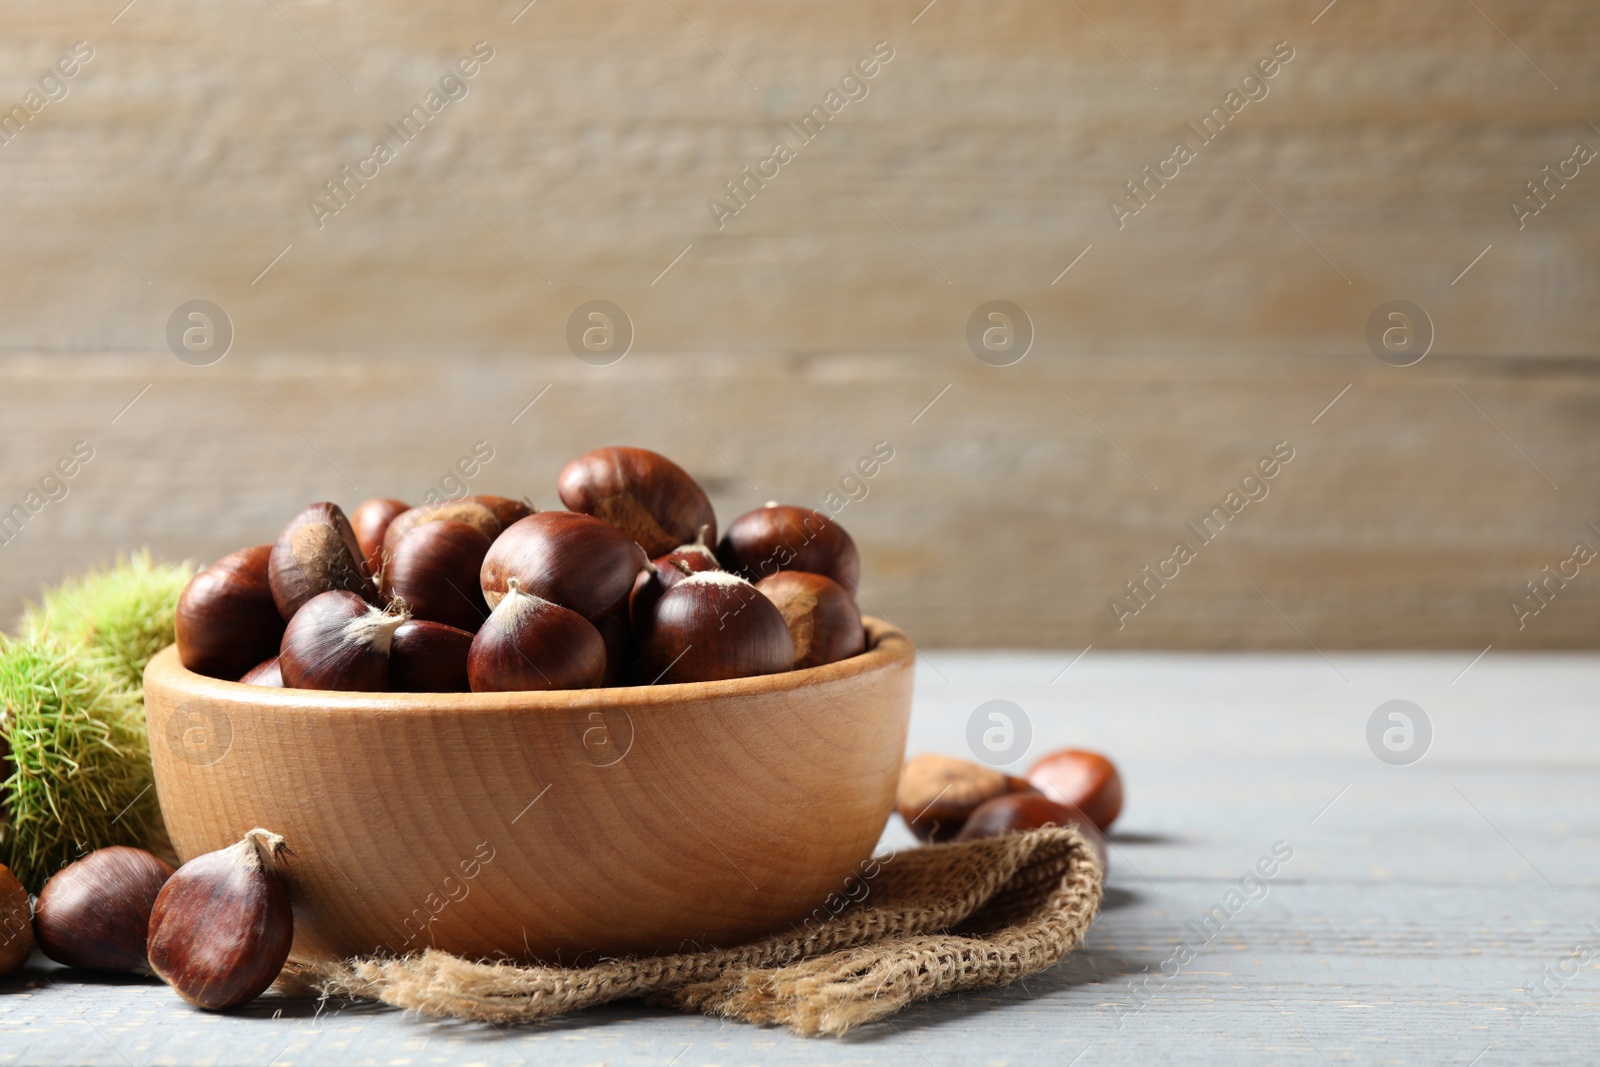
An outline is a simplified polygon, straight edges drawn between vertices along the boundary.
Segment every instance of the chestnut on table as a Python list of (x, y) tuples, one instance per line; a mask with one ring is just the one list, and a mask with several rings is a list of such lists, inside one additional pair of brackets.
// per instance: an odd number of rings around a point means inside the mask
[(154, 900), (148, 924), (149, 967), (191, 1004), (214, 1011), (253, 1001), (276, 980), (289, 953), (295, 931), (289, 893), (278, 868), (289, 852), (282, 836), (257, 827), (230, 847), (196, 857), (173, 873)]
[(1076, 749), (1051, 751), (1035, 763), (1024, 780), (968, 760), (926, 753), (907, 761), (897, 787), (896, 808), (909, 831), (925, 840), (968, 840), (1054, 825), (1076, 825), (1096, 847), (1104, 866), (1110, 858), (1104, 834), (1122, 810), (1123, 790), (1120, 774), (1110, 760), (1097, 753)]
[(35, 906), (33, 924), (41, 952), (58, 962), (83, 969), (150, 974), (146, 945), (151, 911), (163, 885), (173, 875), (173, 867), (142, 849), (114, 846), (96, 850), (53, 874), (42, 889)]

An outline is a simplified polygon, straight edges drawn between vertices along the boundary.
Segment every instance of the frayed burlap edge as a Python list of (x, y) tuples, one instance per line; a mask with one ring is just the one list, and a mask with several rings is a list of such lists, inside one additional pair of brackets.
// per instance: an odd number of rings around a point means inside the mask
[(1079, 944), (1096, 913), (1102, 896), (1102, 869), (1094, 850), (1075, 828), (1048, 828), (1000, 837), (918, 848), (881, 860), (860, 901), (823, 922), (742, 946), (679, 955), (612, 960), (581, 968), (470, 961), (435, 950), (407, 957), (289, 964), (278, 990), (372, 999), (425, 1015), (502, 1023), (535, 1021), (626, 998), (641, 998), (687, 1010), (766, 1025), (783, 1025), (802, 1035), (842, 1034), (853, 1027), (885, 1017), (914, 1002), (963, 990), (1005, 985), (1046, 969)]

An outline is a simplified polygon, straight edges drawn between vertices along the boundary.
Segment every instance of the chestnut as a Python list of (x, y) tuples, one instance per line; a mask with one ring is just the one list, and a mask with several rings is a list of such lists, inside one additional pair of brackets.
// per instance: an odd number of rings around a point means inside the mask
[(0, 865), (0, 979), (9, 977), (26, 963), (35, 945), (35, 939), (29, 894), (7, 866)]
[(293, 939), (293, 918), (289, 890), (277, 866), (288, 852), (283, 837), (257, 827), (232, 847), (195, 857), (173, 874), (156, 898), (149, 920), (149, 960), (152, 970), (187, 1001), (206, 1010), (219, 1010), (252, 1001), (276, 980), (288, 956)]
[(509, 580), (515, 578), (522, 592), (563, 606), (592, 621), (612, 613), (624, 605), (638, 573), (648, 563), (642, 547), (614, 527), (592, 516), (560, 511), (535, 513), (511, 525), (495, 540), (483, 562), (480, 574), (481, 587), (491, 609), (507, 591)]
[(1059, 804), (1038, 793), (1027, 792), (1003, 795), (987, 801), (974, 810), (954, 840), (961, 841), (996, 836), (1048, 826), (1075, 826), (1082, 832), (1096, 852), (1103, 869), (1109, 869), (1107, 843), (1103, 834), (1084, 814), (1068, 806)]
[(646, 629), (661, 595), (689, 573), (722, 569), (706, 540), (711, 527), (703, 526), (695, 542), (681, 546), (647, 564), (636, 578), (629, 596), (628, 611), (630, 621), (636, 633), (642, 634)]
[(381, 568), (384, 535), (392, 520), (412, 507), (407, 502), (392, 498), (374, 497), (362, 502), (348, 516), (369, 575), (376, 576)]
[(1092, 751), (1065, 749), (1049, 753), (1034, 764), (1026, 776), (1033, 787), (1054, 801), (1080, 811), (1102, 832), (1108, 830), (1120, 813), (1123, 805), (1123, 788), (1120, 774), (1108, 758)]
[(503, 529), (538, 511), (533, 505), (525, 500), (516, 500), (500, 496), (479, 494), (463, 497), (463, 502), (477, 504), (488, 509)]
[(262, 662), (240, 677), (239, 681), (243, 684), (283, 688), (284, 684), (279, 663), (279, 657), (275, 655), (269, 659)]
[(396, 627), (391, 642), (389, 664), (389, 689), (396, 692), (465, 692), (469, 690), (468, 658), (473, 639), (472, 633), (439, 622), (413, 618)]
[(54, 873), (40, 892), (34, 914), (34, 929), (40, 950), (49, 958), (70, 967), (148, 974), (147, 939), (152, 909), (160, 890), (174, 872), (171, 866), (144, 850), (125, 846), (100, 848)]
[(706, 524), (699, 528), (693, 541), (678, 546), (668, 553), (655, 561), (659, 564), (666, 562), (682, 561), (688, 564), (692, 570), (722, 569), (713, 546), (715, 537), (713, 524)]
[(392, 634), (408, 617), (403, 608), (379, 609), (353, 593), (333, 589), (312, 598), (298, 611), (286, 629), (280, 650), (279, 667), (285, 685), (290, 688), (370, 692), (387, 690)]
[(1030, 783), (977, 763), (936, 754), (921, 754), (908, 761), (902, 770), (896, 792), (896, 809), (910, 830), (922, 840), (948, 840), (960, 832), (970, 814), (983, 803), (1005, 794), (1031, 791)]
[(574, 512), (592, 515), (610, 524), (640, 545), (649, 557), (656, 557), (692, 540), (703, 527), (709, 530), (710, 540), (716, 541), (716, 517), (706, 493), (686, 471), (665, 457), (645, 449), (619, 446), (596, 449), (576, 458), (563, 469), (558, 479), (558, 493), (563, 503)]
[(615, 687), (629, 684), (634, 651), (634, 639), (632, 630), (625, 612), (619, 611), (596, 620), (593, 624), (602, 637), (606, 652), (606, 666), (600, 685), (604, 687)]
[(215, 678), (234, 679), (265, 658), (276, 653), (286, 622), (276, 606), (267, 573), (273, 546), (265, 545), (232, 552), (196, 575), (180, 594), (175, 613), (176, 642), (180, 659), (186, 669)]
[(770, 502), (763, 507), (740, 516), (729, 525), (716, 551), (722, 566), (753, 581), (781, 571), (792, 570), (821, 574), (834, 580), (854, 596), (859, 582), (861, 561), (852, 537), (838, 524), (820, 511)]
[(578, 689), (596, 687), (603, 681), (607, 666), (607, 648), (596, 627), (578, 613), (553, 602), (522, 591), (517, 578), (510, 577), (504, 594), (472, 641), (468, 659), (468, 679), (473, 692)]
[(402, 600), (412, 616), (475, 632), (489, 612), (479, 585), (479, 573), (492, 541), (473, 526), (457, 521), (431, 521), (414, 527), (399, 540), (382, 569), (380, 587), (385, 598)]
[(746, 580), (725, 571), (715, 570), (688, 574), (661, 596), (648, 630), (641, 639), (639, 655), (642, 679), (650, 684), (711, 681), (783, 672), (794, 668), (794, 647), (789, 630), (776, 606)]
[(412, 508), (396, 517), (386, 529), (382, 546), (382, 554), (385, 560), (393, 555), (399, 543), (415, 529), (426, 524), (436, 522), (457, 522), (472, 526), (492, 542), (505, 528), (491, 508), (470, 498), (438, 505), (424, 505)]
[(819, 574), (799, 571), (781, 571), (758, 581), (755, 586), (778, 607), (791, 633), (797, 669), (818, 666), (855, 656), (865, 649), (865, 633), (859, 611), (851, 594), (831, 579)]
[(300, 607), (316, 595), (333, 590), (350, 592), (369, 602), (377, 602), (378, 592), (365, 569), (361, 548), (346, 516), (334, 503), (323, 502), (310, 505), (295, 516), (279, 535), (271, 550), (268, 566), (268, 578), (273, 597), (284, 620), (292, 619)]

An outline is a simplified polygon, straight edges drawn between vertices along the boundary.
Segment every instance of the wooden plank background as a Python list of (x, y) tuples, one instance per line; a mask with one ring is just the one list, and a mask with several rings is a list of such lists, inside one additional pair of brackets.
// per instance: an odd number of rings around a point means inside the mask
[[(8, 617), (42, 581), (133, 544), (202, 559), (269, 536), (306, 499), (425, 494), (478, 439), (497, 450), (476, 487), (552, 503), (555, 472), (580, 449), (627, 440), (672, 453), (708, 484), (724, 520), (771, 497), (817, 502), (878, 439), (897, 456), (840, 518), (864, 546), (867, 602), (927, 645), (1228, 648), (1594, 647), (1600, 584), (1585, 568), (1520, 628), (1511, 601), (1583, 538), (1596, 547), (1600, 166), (1584, 165), (1521, 230), (1508, 202), (1581, 143), (1600, 148), (1600, 10), (1588, 3), (1181, 3), (881, 2), (745, 5), (717, 0), (429, 4), (113, 2), (10, 5), (0, 16), (0, 108), (17, 104), (81, 40), (94, 55), (0, 150), (0, 511), (19, 501), (77, 440), (91, 441), (96, 458), (0, 550), (0, 605)], [(1108, 605), (1281, 440), (1296, 457), (1211, 545), (1122, 627)], [(307, 204), (482, 40), (494, 51), (466, 88), (319, 229)], [(883, 41), (894, 58), (720, 230), (707, 205)], [(1121, 230), (1106, 203), (1154, 164), (1283, 40), (1295, 57)], [(1364, 340), (1369, 314), (1396, 297), (1423, 305), (1438, 335), (1428, 358), (1407, 369), (1380, 364)], [(596, 297), (626, 308), (637, 338), (620, 364), (593, 368), (566, 350), (567, 316)], [(1014, 367), (979, 363), (963, 336), (974, 307), (996, 297), (1026, 308), (1036, 340)], [(193, 368), (167, 351), (167, 317), (192, 298), (222, 305), (237, 334), (225, 360)]]

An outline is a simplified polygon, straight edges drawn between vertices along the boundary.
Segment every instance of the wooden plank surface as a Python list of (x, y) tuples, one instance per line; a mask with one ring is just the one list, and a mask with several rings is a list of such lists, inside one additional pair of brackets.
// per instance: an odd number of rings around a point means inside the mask
[[(1006, 2), (624, 3), (257, 4), (34, 2), (0, 12), (0, 105), (24, 101), (80, 40), (93, 52), (0, 147), (0, 509), (19, 503), (77, 439), (95, 442), (101, 457), (0, 556), (0, 616), (44, 580), (144, 541), (168, 554), (209, 557), (269, 534), (307, 498), (426, 493), (479, 438), (501, 447), (487, 482), (546, 502), (558, 466), (581, 448), (625, 439), (671, 451), (708, 482), (725, 517), (773, 496), (818, 502), (878, 439), (900, 457), (840, 519), (863, 540), (875, 607), (929, 646), (1156, 648), (1594, 648), (1600, 592), (1592, 577), (1574, 581), (1523, 627), (1511, 602), (1595, 532), (1600, 163), (1566, 166), (1520, 222), (1508, 205), (1583, 143), (1600, 148), (1600, 9), (1584, 0), (1455, 4)], [(1125, 626), (1109, 605), (1280, 440), (1300, 456), (1259, 503)], [(1365, 336), (1375, 308), (1402, 297), (1425, 309), (1437, 339), (1423, 363), (1405, 369), (1378, 363)], [(197, 298), (220, 305), (236, 335), (222, 363), (195, 368), (175, 360), (164, 334), (175, 308)], [(587, 367), (567, 350), (568, 317), (593, 298), (626, 310), (636, 342), (621, 364)], [(1026, 311), (1035, 341), (1020, 364), (990, 367), (968, 350), (967, 323), (980, 303), (1000, 297)], [(407, 142), (388, 130), (481, 40), (494, 53)], [(893, 53), (809, 141), (790, 131), (881, 41)], [(783, 137), (797, 154), (721, 224), (707, 205)], [(1181, 137), (1197, 155), (1163, 185), (1144, 177)], [(342, 178), (382, 137), (397, 154), (361, 184)], [(1148, 202), (1120, 225), (1108, 204), (1138, 178)], [(308, 205), (339, 177), (346, 203), (318, 222)], [(1210, 142), (1192, 131), (1215, 107), (1238, 109)], [(1240, 86), (1259, 61), (1293, 52), (1267, 81)]]
[[(937, 653), (921, 667), (910, 749), (966, 754), (968, 717), (985, 700), (1008, 699), (1022, 709), (1033, 738), (1018, 764), (1064, 743), (1113, 753), (1128, 781), (1128, 806), (1114, 836), (1107, 903), (1083, 950), (1020, 986), (921, 1005), (835, 1042), (627, 1005), (513, 1030), (417, 1020), (369, 1005), (266, 999), (229, 1018), (192, 1012), (158, 984), (90, 978), (36, 964), (0, 988), (0, 1058), (7, 1062), (300, 1064), (606, 1063), (628, 1065), (763, 1063), (921, 1064), (1154, 1063), (1571, 1063), (1587, 1058), (1600, 999), (1600, 968), (1566, 963), (1575, 950), (1600, 950), (1593, 858), (1600, 829), (1592, 799), (1600, 776), (1600, 725), (1592, 714), (1600, 657), (1490, 654), (1476, 663), (1464, 655), (1201, 656), (1091, 653), (1062, 674), (1070, 658), (1046, 655)], [(1411, 699), (1430, 719), (1433, 740), (1419, 762), (1399, 767), (1376, 759), (1365, 738), (1371, 712), (1389, 699)], [(1191, 932), (1279, 841), (1294, 854), (1204, 945)], [(1185, 937), (1200, 952), (1173, 977), (1155, 977)], [(894, 822), (883, 847), (911, 847)]]
[[(1431, 307), (1443, 352), (1592, 355), (1600, 176), (1585, 167), (1521, 230), (1507, 203), (1594, 133), (1600, 17), (1584, 0), (1479, 5), (1339, 4), (1321, 16), (1319, 3), (986, 4), (889, 0), (748, 6), (727, 0), (606, 5), (512, 2), (137, 6), (122, 14), (76, 0), (11, 6), (4, 15), (2, 100), (19, 100), (80, 39), (95, 55), (0, 153), (6, 189), (7, 348), (98, 350), (159, 346), (160, 325), (178, 301), (204, 295), (228, 308), (255, 350), (430, 352), (549, 346), (578, 302), (599, 295), (628, 306), (652, 346), (671, 350), (960, 352), (963, 322), (979, 301), (999, 294), (1031, 306), (1052, 349), (1081, 353), (1351, 351), (1379, 301), (1407, 296)], [(881, 40), (894, 57), (739, 212), (720, 227), (706, 203), (760, 160)], [(386, 131), (481, 39), (495, 54), (408, 144)], [(1186, 136), (1199, 156), (1119, 230), (1106, 204)], [(1290, 59), (1209, 145), (1189, 131), (1282, 42)], [(385, 137), (397, 153), (319, 229), (307, 203)], [(1497, 246), (1458, 286), (1450, 282), (1489, 243)], [(1088, 244), (1096, 248), (1058, 285), (1051, 281)], [(695, 247), (663, 280), (651, 283), (688, 244)]]
[[(1562, 566), (1579, 540), (1600, 550), (1600, 466), (1593, 462), (1600, 417), (1600, 376), (1514, 364), (1430, 359), (1410, 369), (1334, 360), (1032, 357), (1003, 371), (971, 359), (931, 372), (915, 359), (633, 355), (614, 367), (592, 368), (569, 356), (465, 358), (448, 362), (263, 356), (242, 351), (207, 369), (156, 356), (15, 357), (0, 361), (8, 386), (0, 400), (0, 461), (15, 501), (81, 439), (96, 458), (1, 549), (0, 596), (8, 615), (44, 581), (140, 543), (172, 558), (212, 559), (243, 545), (270, 541), (286, 518), (312, 499), (354, 502), (374, 493), (421, 500), (480, 439), (495, 453), (471, 487), (560, 506), (552, 488), (563, 463), (585, 449), (626, 440), (673, 455), (707, 486), (723, 522), (771, 498), (820, 506), (877, 441), (889, 441), (895, 456), (837, 516), (862, 545), (864, 609), (896, 622), (922, 647), (977, 645), (1095, 648), (1590, 648), (1599, 634), (1600, 582), (1574, 562), (1547, 587), (1539, 613), (1519, 618), (1511, 604), (1540, 605), (1524, 584)], [(1282, 441), (1294, 454), (1209, 544), (1194, 531)], [(1130, 580), (1150, 602), (1132, 617), (1112, 612), (1113, 597), (1131, 611)], [(1180, 538), (1197, 553), (1187, 565), (1166, 564)], [(1178, 575), (1157, 586), (1142, 568)]]

